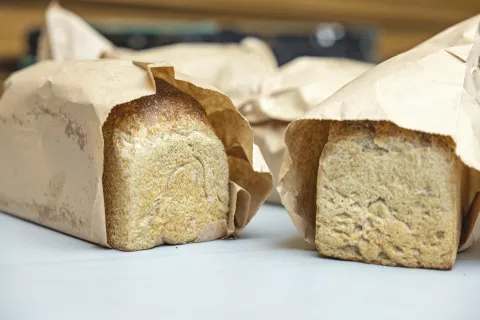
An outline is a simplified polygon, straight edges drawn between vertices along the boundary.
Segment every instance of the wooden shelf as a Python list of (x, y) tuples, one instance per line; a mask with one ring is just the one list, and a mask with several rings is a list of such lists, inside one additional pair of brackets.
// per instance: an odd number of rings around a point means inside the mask
[(240, 16), (259, 16), (263, 18), (274, 18), (308, 20), (332, 20), (357, 24), (371, 24), (392, 25), (413, 24), (420, 25), (431, 24), (439, 26), (447, 26), (462, 20), (480, 11), (480, 2), (476, 0), (465, 0), (459, 1), (441, 0), (334, 0), (221, 0), (114, 0), (66, 0), (61, 3), (110, 4), (127, 6), (146, 7), (168, 10), (176, 9), (186, 12), (196, 12), (228, 14), (234, 14)]

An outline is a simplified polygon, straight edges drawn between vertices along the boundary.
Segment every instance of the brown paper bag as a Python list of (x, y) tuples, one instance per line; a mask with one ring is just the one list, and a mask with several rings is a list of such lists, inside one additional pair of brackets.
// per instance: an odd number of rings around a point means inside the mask
[(140, 51), (117, 48), (79, 17), (61, 7), (53, 2), (47, 9), (45, 27), (40, 39), (38, 56), (39, 60), (49, 59), (60, 60), (72, 60), (97, 59), (101, 57), (140, 61), (166, 61), (175, 67), (178, 72), (191, 76), (217, 88), (230, 97), (236, 106), (241, 103), (262, 83), (265, 78), (277, 69), (277, 62), (269, 46), (261, 40), (254, 38), (247, 38), (238, 44), (181, 43)]
[(253, 144), (253, 132), (247, 121), (233, 105), (230, 99), (215, 89), (201, 85), (196, 81), (180, 74), (175, 75), (173, 67), (160, 63), (154, 64), (136, 63), (120, 60), (101, 60), (97, 61), (42, 62), (14, 74), (5, 82), (5, 91), (0, 101), (0, 181), (0, 210), (91, 242), (107, 246), (102, 178), (104, 155), (102, 127), (111, 109), (116, 105), (155, 93), (154, 77), (163, 79), (197, 99), (205, 109), (207, 116), (224, 145), (228, 156), (230, 176), (230, 209), (227, 224), (208, 226), (198, 234), (197, 241), (211, 240), (228, 234), (237, 233), (250, 221), (270, 193), (272, 186), (272, 178), (260, 152)]
[(466, 190), (462, 196), (462, 209), (465, 215), (463, 233), (460, 250), (467, 249), (480, 234), (480, 225), (477, 218), (480, 208), (478, 192), (480, 191), (480, 125), (480, 39), (478, 35), (480, 15), (450, 28), (412, 50), (384, 62), (345, 86), (299, 119), (290, 124), (285, 135), (286, 151), (279, 177), (280, 182), (278, 188), (282, 201), (295, 225), (308, 243), (315, 244), (316, 184), (319, 158), (327, 139), (330, 120), (384, 120), (408, 129), (451, 136), (456, 143), (456, 155), (470, 168), (463, 179)]
[[(274, 177), (274, 183), (276, 183), (284, 153), (284, 136), (288, 123), (298, 118), (310, 109), (325, 99), (344, 85), (371, 68), (373, 64), (341, 58), (330, 58), (300, 57), (279, 68), (278, 72), (270, 76), (262, 83), (259, 93), (252, 93), (250, 99), (239, 105), (239, 109), (253, 127), (255, 136), (255, 143), (259, 146)], [(269, 202), (280, 203), (280, 196), (275, 189), (268, 199)]]

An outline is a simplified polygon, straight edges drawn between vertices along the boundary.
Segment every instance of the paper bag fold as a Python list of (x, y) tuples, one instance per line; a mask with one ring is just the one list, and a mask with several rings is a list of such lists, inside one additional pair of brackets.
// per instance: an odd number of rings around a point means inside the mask
[(58, 60), (77, 60), (98, 59), (102, 53), (113, 49), (114, 45), (91, 26), (78, 16), (64, 9), (55, 2), (51, 2), (48, 7), (45, 14), (45, 24), (40, 35), (38, 43), (37, 60), (41, 61), (49, 59)]
[[(14, 74), (6, 81), (5, 90), (0, 102), (0, 180), (9, 182), (0, 186), (0, 210), (86, 240), (107, 246), (102, 180), (104, 154), (102, 126), (113, 106), (156, 93), (154, 78), (160, 78), (194, 97), (203, 106), (210, 121), (225, 147), (230, 167), (230, 179), (240, 190), (231, 193), (232, 197), (229, 216), (235, 221), (232, 232), (237, 233), (248, 223), (271, 191), (272, 179), (260, 153), (253, 143), (253, 132), (247, 121), (236, 109), (229, 98), (215, 89), (202, 86), (189, 77), (174, 73), (173, 67), (162, 63), (136, 63), (120, 60), (103, 60), (97, 61), (42, 62)], [(227, 221), (221, 225), (209, 226), (199, 234), (197, 241), (209, 240), (227, 235)]]
[(297, 228), (308, 242), (313, 244), (315, 239), (316, 183), (319, 157), (327, 140), (330, 121), (357, 120), (366, 120), (389, 121), (403, 128), (437, 134), (450, 136), (456, 143), (456, 153), (465, 165), (469, 167), (465, 171), (462, 189), (462, 210), (465, 216), (462, 240), (460, 251), (467, 248), (479, 235), (477, 194), (480, 190), (480, 132), (478, 128), (480, 124), (480, 72), (479, 68), (480, 40), (478, 33), (480, 16), (476, 16), (448, 29), (424, 43), (375, 67), (348, 84), (297, 120), (290, 124), (285, 135), (286, 152), (280, 173), (278, 189), (284, 205)]

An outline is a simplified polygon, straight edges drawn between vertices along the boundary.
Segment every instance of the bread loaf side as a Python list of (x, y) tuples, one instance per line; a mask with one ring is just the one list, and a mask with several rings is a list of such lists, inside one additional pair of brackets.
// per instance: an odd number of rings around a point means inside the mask
[(455, 260), (459, 242), (461, 222), (460, 201), (460, 177), (461, 163), (454, 152), (454, 143), (450, 138), (407, 130), (386, 122), (332, 122), (327, 143), (320, 158), (317, 182), (316, 244), (320, 254), (337, 258), (393, 266), (451, 269)]
[(227, 157), (222, 143), (215, 133), (207, 118), (203, 107), (192, 97), (162, 80), (157, 80), (157, 93), (114, 107), (103, 127), (105, 156), (103, 179), (108, 243), (114, 248), (127, 251), (147, 249), (163, 243), (180, 244), (194, 241), (202, 230), (208, 225), (219, 223), (226, 226), (229, 199), (228, 184), (229, 175)]

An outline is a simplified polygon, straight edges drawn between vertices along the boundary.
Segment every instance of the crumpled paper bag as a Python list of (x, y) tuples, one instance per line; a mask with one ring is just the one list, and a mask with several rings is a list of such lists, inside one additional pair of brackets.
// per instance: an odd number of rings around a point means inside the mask
[(174, 66), (178, 72), (191, 76), (217, 88), (232, 99), (235, 105), (242, 103), (249, 96), (251, 91), (260, 85), (266, 77), (274, 72), (277, 68), (277, 62), (269, 46), (258, 38), (246, 38), (238, 44), (188, 43), (174, 44), (151, 49), (137, 51), (115, 47), (111, 42), (106, 39), (81, 18), (61, 7), (55, 3), (51, 3), (47, 9), (45, 19), (45, 26), (40, 38), (37, 55), (39, 60), (51, 59), (58, 60), (77, 60), (107, 58), (112, 58), (146, 62), (155, 61), (165, 61)]
[(316, 184), (319, 158), (328, 137), (329, 125), (330, 120), (385, 120), (407, 129), (450, 136), (456, 143), (456, 153), (467, 167), (463, 179), (462, 210), (464, 214), (461, 244), (459, 250), (467, 249), (480, 234), (480, 225), (477, 220), (480, 208), (480, 62), (479, 15), (450, 28), (422, 44), (379, 65), (351, 82), (297, 120), (290, 124), (285, 135), (286, 152), (280, 173), (278, 189), (284, 205), (297, 228), (308, 243), (315, 244)]
[(48, 60), (81, 60), (98, 59), (103, 52), (109, 51), (114, 49), (114, 45), (80, 17), (63, 8), (54, 1), (48, 7), (45, 14), (45, 24), (40, 35), (37, 48), (37, 61)]
[[(259, 146), (274, 177), (274, 183), (276, 183), (284, 153), (284, 137), (287, 125), (324, 100), (347, 83), (371, 68), (374, 64), (347, 59), (337, 58), (300, 57), (279, 68), (278, 72), (270, 76), (262, 83), (259, 92), (253, 92), (248, 100), (238, 106), (241, 113), (248, 119), (254, 130), (255, 138), (255, 143)], [(275, 189), (268, 199), (269, 202), (280, 203), (280, 196)]]
[(155, 78), (163, 79), (198, 100), (205, 109), (207, 116), (225, 147), (229, 162), (230, 180), (230, 208), (227, 223), (220, 226), (208, 226), (198, 234), (197, 241), (204, 241), (237, 233), (245, 227), (271, 192), (272, 178), (260, 152), (253, 142), (253, 132), (247, 121), (238, 111), (227, 96), (188, 77), (174, 72), (173, 67), (160, 63), (137, 63), (121, 60), (86, 61), (45, 61), (15, 73), (6, 80), (4, 93), (0, 101), (0, 180), (4, 182), (0, 187), (0, 210), (94, 243), (107, 246), (104, 202), (102, 180), (104, 153), (102, 126), (112, 108), (116, 105), (155, 93)]

